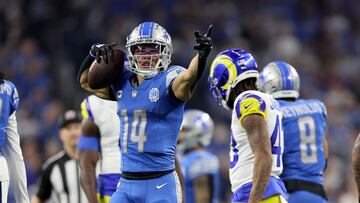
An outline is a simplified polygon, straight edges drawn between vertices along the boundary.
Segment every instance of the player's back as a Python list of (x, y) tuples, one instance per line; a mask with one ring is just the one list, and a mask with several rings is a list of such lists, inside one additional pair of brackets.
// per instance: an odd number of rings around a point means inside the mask
[(209, 185), (202, 187), (208, 187), (212, 203), (218, 202), (219, 188), (220, 175), (219, 174), (220, 167), (218, 158), (214, 155), (204, 150), (198, 150), (190, 152), (182, 157), (180, 162), (181, 162), (182, 171), (184, 176), (185, 188), (185, 198), (187, 203), (192, 203), (196, 202), (195, 198), (194, 181), (198, 178), (203, 176), (207, 176), (209, 181)]
[(18, 94), (14, 84), (10, 81), (4, 80), (3, 83), (0, 83), (0, 152), (1, 154), (1, 149), (5, 144), (6, 137), (5, 128), (6, 128), (8, 124), (8, 120), (10, 116), (17, 108), (19, 103)]
[(323, 142), (325, 134), (326, 124), (326, 109), (323, 103), (317, 100), (298, 100), (291, 102), (281, 100), (279, 101), (283, 115), (284, 139), (284, 153), (283, 158), (284, 170), (280, 177), (284, 180), (296, 179), (323, 184), (323, 172), (326, 162), (326, 158), (324, 150)]
[(154, 78), (146, 79), (135, 89), (130, 79), (136, 76), (132, 73), (125, 70), (119, 83), (112, 87), (118, 101), (118, 113), (120, 120), (120, 143), (122, 154), (122, 167), (123, 175), (127, 174), (123, 172), (148, 172), (169, 171), (175, 169), (174, 160), (175, 147), (183, 115), (185, 102), (177, 100), (172, 96), (170, 91), (172, 81), (184, 68), (177, 66), (171, 66), (166, 71), (158, 73)]
[(100, 132), (100, 153), (101, 157), (100, 162), (100, 174), (120, 174), (121, 160), (121, 154), (119, 145), (120, 133), (120, 121), (117, 115), (117, 104), (115, 101), (105, 100), (93, 95), (91, 95), (84, 100), (81, 105), (82, 113), (84, 118), (92, 120), (97, 126)]

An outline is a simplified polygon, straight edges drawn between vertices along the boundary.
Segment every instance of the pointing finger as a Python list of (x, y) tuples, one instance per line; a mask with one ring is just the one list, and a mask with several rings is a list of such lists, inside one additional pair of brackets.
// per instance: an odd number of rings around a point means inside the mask
[(206, 37), (210, 37), (212, 33), (214, 28), (213, 24), (210, 24), (208, 28), (207, 33), (203, 36)]

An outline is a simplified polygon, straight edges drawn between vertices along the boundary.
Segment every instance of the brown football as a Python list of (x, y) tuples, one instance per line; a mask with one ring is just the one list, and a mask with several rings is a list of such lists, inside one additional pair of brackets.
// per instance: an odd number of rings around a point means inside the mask
[(95, 62), (97, 61), (95, 59), (89, 69), (88, 76), (88, 83), (90, 88), (93, 89), (99, 89), (107, 87), (113, 84), (116, 80), (121, 78), (121, 76), (124, 66), (124, 62), (126, 54), (122, 51), (118, 49), (114, 50), (113, 51), (113, 60), (111, 61), (107, 64), (102, 59), (100, 63)]

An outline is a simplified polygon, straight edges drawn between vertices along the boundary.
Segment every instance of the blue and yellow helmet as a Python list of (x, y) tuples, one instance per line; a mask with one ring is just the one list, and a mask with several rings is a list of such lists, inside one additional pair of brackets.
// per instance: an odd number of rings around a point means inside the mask
[(219, 104), (223, 106), (224, 108), (229, 109), (227, 102), (229, 98), (230, 93), (235, 86), (240, 82), (248, 78), (258, 78), (259, 74), (257, 64), (255, 58), (251, 54), (246, 51), (236, 48), (228, 49), (219, 53), (216, 57), (212, 63), (208, 80), (209, 82), (209, 89)]
[(300, 81), (299, 76), (297, 72), (294, 67), (287, 63), (283, 61), (275, 61), (266, 65), (260, 75), (258, 83), (260, 91), (265, 92), (263, 93), (271, 94), (274, 98), (278, 99), (283, 98), (292, 98), (296, 99), (299, 97)]

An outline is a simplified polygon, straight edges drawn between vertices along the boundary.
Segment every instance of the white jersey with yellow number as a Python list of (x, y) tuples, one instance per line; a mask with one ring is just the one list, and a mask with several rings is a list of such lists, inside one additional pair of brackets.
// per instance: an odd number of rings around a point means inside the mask
[(281, 122), (282, 114), (279, 110), (278, 102), (269, 95), (256, 91), (245, 91), (236, 98), (232, 115), (231, 131), (230, 158), (230, 179), (232, 187), (232, 191), (234, 192), (242, 186), (252, 181), (255, 157), (251, 149), (245, 129), (242, 127), (241, 122), (244, 117), (250, 114), (257, 114), (262, 115), (265, 119), (268, 127), (269, 137), (271, 143), (273, 162), (271, 175), (277, 177), (281, 174), (283, 167), (282, 163), (283, 143), (283, 131)]
[(100, 132), (100, 146), (101, 158), (99, 166), (100, 168), (99, 174), (117, 174), (121, 173), (120, 169), (121, 165), (121, 154), (119, 145), (120, 129), (120, 121), (117, 115), (117, 103), (114, 101), (105, 100), (97, 97), (98, 96), (91, 95), (84, 100), (81, 105), (82, 115), (85, 119), (89, 119), (93, 121), (98, 127)]

